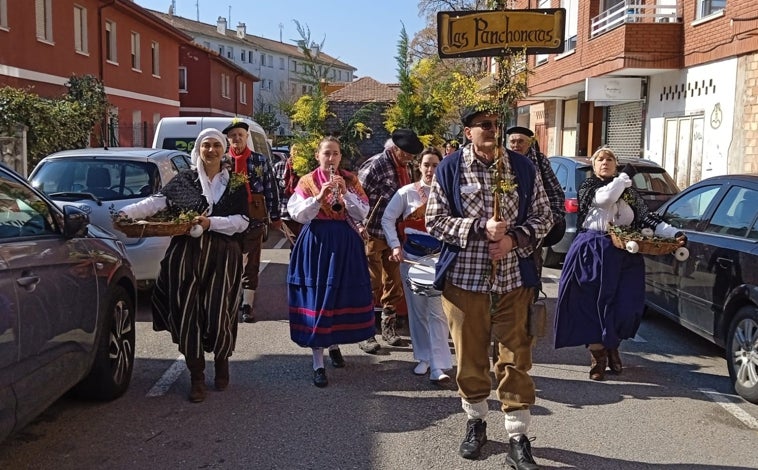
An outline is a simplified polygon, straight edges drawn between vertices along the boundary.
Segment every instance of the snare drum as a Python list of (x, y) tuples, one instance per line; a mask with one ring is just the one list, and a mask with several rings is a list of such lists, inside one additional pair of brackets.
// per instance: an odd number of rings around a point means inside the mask
[(433, 283), (435, 276), (435, 266), (438, 260), (439, 256), (435, 254), (423, 257), (417, 260), (410, 266), (408, 274), (407, 283), (412, 292), (417, 295), (432, 297), (441, 295), (441, 292), (433, 288)]

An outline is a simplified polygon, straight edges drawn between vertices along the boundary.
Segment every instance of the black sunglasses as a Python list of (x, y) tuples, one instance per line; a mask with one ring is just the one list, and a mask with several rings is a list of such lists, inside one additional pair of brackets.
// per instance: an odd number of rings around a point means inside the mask
[(481, 121), (476, 123), (472, 123), (470, 127), (479, 127), (487, 131), (500, 126), (501, 123), (499, 121), (495, 121), (485, 120), (486, 121)]

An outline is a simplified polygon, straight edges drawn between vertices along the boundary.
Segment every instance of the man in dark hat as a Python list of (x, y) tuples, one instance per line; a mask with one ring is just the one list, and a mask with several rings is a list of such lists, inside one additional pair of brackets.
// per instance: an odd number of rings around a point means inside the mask
[(264, 231), (265, 226), (270, 223), (272, 230), (279, 230), (281, 225), (278, 187), (271, 164), (266, 156), (252, 151), (252, 144), (249, 134), (249, 125), (243, 121), (235, 118), (222, 132), (226, 135), (230, 145), (229, 154), (232, 158), (233, 171), (246, 175), (248, 179), (248, 195), (250, 226), (244, 234), (243, 243), (243, 263), (244, 267), (243, 280), (242, 321), (248, 323), (256, 322), (253, 305), (258, 284)]
[[(542, 248), (554, 245), (560, 241), (564, 235), (566, 226), (565, 219), (565, 194), (547, 158), (539, 149), (538, 143), (534, 138), (534, 134), (530, 129), (520, 126), (513, 126), (506, 130), (509, 148), (514, 151), (526, 156), (535, 164), (541, 176), (543, 185), (548, 196), (553, 217), (553, 224), (550, 231), (535, 251), (535, 258), (538, 268), (538, 272), (541, 280), (542, 264)], [(534, 296), (537, 297), (542, 286), (540, 281)]]
[[(534, 383), (528, 372), (531, 368), (533, 339), (528, 333), (528, 314), (537, 280), (537, 274), (532, 255), (537, 242), (546, 235), (552, 221), (548, 199), (535, 166), (529, 159), (513, 151), (498, 147), (496, 133), (501, 124), (499, 114), (488, 110), (468, 110), (462, 117), (467, 144), (443, 160), (437, 168), (427, 203), (426, 226), (430, 235), (444, 241), (433, 286), (442, 291), (442, 307), (448, 319), (457, 359), (457, 383), (464, 411), (468, 418), (465, 437), (459, 448), (460, 455), (467, 459), (478, 459), (487, 440), (485, 419), (489, 411), (487, 400), (491, 391), (489, 344), (494, 337), (499, 353), (494, 365), (495, 380), (510, 444), (506, 460), (511, 467), (520, 470), (537, 469), (527, 435), (531, 419), (530, 409), (536, 398)], [(514, 175), (513, 179), (496, 181), (493, 169), (499, 154), (504, 175)], [(499, 215), (495, 218), (494, 197), (499, 197)]]
[[(384, 151), (368, 159), (360, 168), (358, 174), (359, 180), (368, 197), (371, 209), (365, 227), (369, 237), (366, 248), (374, 298), (382, 304), (381, 329), (382, 339), (388, 344), (394, 346), (401, 344), (403, 340), (396, 334), (397, 308), (404, 299), (399, 263), (389, 260), (393, 250), (387, 244), (381, 224), (382, 217), (389, 201), (397, 190), (403, 186), (412, 182), (412, 177), (408, 165), (416, 155), (423, 150), (423, 145), (414, 131), (407, 129), (396, 129), (386, 143)], [(381, 348), (374, 337), (359, 344), (362, 350), (374, 354)]]

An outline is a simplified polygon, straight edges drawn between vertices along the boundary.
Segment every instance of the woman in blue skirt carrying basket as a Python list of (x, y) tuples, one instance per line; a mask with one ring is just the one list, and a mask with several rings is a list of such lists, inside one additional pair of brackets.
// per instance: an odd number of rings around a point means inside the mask
[(686, 242), (686, 237), (674, 227), (664, 222), (658, 214), (649, 211), (644, 201), (632, 186), (632, 179), (636, 173), (632, 165), (627, 165), (618, 173), (618, 160), (610, 148), (602, 147), (591, 156), (593, 172), (581, 185), (578, 192), (579, 210), (577, 221), (578, 233), (566, 255), (559, 284), (555, 323), (555, 348), (586, 345), (591, 353), (590, 380), (603, 380), (607, 367), (614, 373), (621, 373), (622, 365), (618, 349), (620, 342), (635, 335), (640, 324), (644, 308), (645, 290), (643, 257), (615, 247), (607, 232), (610, 226), (630, 227), (636, 230), (651, 229), (657, 237), (677, 238), (681, 246)]
[(357, 178), (347, 171), (339, 170), (341, 155), (339, 141), (334, 137), (325, 137), (319, 144), (316, 154), (319, 167), (301, 178), (286, 207), (291, 218), (304, 225), (292, 251), (288, 272), (288, 297), (291, 339), (300, 346), (312, 348), (313, 358), (313, 383), (318, 387), (325, 387), (329, 383), (325, 372), (323, 348), (328, 348), (332, 365), (337, 368), (345, 367), (345, 362), (339, 348), (340, 344), (357, 343), (373, 336), (375, 331), (373, 299), (363, 240), (359, 234), (356, 222), (364, 219), (369, 211), (368, 199)]

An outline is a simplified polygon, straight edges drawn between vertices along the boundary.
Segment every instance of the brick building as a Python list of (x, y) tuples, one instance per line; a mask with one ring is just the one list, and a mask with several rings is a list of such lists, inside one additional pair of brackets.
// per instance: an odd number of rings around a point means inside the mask
[[(178, 116), (185, 100), (191, 102), (194, 108), (214, 110), (206, 114), (250, 115), (252, 105), (240, 106), (240, 94), (245, 92), (246, 100), (252, 103), (252, 83), (256, 78), (214, 51), (203, 50), (193, 45), (190, 37), (129, 0), (39, 0), (24, 2), (17, 0), (0, 0), (0, 85), (28, 89), (43, 97), (55, 98), (66, 94), (65, 84), (72, 75), (94, 75), (102, 81), (111, 107), (107, 141), (109, 145), (150, 145), (155, 124), (163, 116)], [(187, 60), (189, 54), (204, 60)]]
[(621, 155), (649, 158), (663, 165), (682, 188), (706, 177), (729, 173), (758, 172), (758, 65), (758, 3), (749, 0), (516, 0), (513, 8), (565, 8), (567, 12), (564, 53), (528, 56), (529, 67), (534, 73), (529, 79), (529, 96), (518, 106), (517, 123), (536, 129), (542, 148), (548, 155), (588, 155), (601, 144), (608, 144)]

